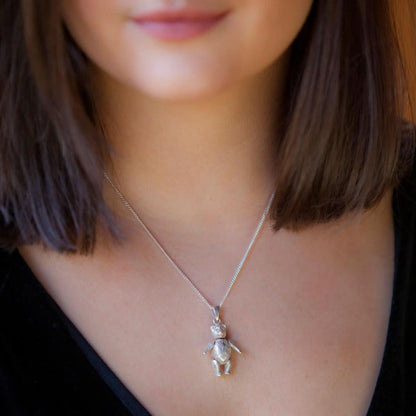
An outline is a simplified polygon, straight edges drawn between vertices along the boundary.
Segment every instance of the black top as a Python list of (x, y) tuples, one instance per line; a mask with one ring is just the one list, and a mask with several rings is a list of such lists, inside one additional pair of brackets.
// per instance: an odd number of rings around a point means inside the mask
[[(0, 415), (102, 415), (120, 416), (125, 415), (149, 415), (145, 408), (138, 402), (71, 322), (33, 274), (17, 250), (10, 254), (0, 250)], [(405, 416), (416, 415), (416, 344), (415, 340), (416, 296), (415, 258), (416, 246), (416, 166), (394, 191), (393, 204), (395, 235), (395, 270), (392, 305), (387, 336), (381, 368), (369, 410), (367, 416)]]

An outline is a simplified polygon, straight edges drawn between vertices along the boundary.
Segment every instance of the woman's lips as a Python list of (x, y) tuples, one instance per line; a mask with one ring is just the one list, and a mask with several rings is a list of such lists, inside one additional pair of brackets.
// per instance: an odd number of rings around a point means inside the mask
[(195, 11), (190, 9), (185, 10), (169, 11), (158, 11), (141, 15), (133, 19), (145, 32), (154, 37), (167, 40), (178, 40), (191, 38), (202, 34), (214, 26), (228, 14), (228, 11), (219, 13)]

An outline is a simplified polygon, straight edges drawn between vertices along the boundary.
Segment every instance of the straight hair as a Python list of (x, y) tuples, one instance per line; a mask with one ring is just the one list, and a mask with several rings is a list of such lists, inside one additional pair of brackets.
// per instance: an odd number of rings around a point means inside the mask
[[(298, 231), (315, 224), (337, 220), (346, 214), (371, 208), (379, 202), (388, 188), (397, 186), (414, 164), (416, 126), (402, 118), (406, 107), (411, 103), (402, 54), (399, 46), (391, 2), (387, 0), (314, 0), (306, 22), (291, 46), (288, 78), (285, 86), (283, 112), (279, 118), (276, 136), (276, 193), (270, 209), (270, 216), (275, 231), (283, 228)], [(59, 252), (91, 254), (95, 248), (98, 223), (108, 232), (116, 243), (125, 238), (103, 197), (104, 169), (111, 160), (112, 151), (98, 117), (90, 85), (89, 59), (78, 46), (63, 23), (58, 0), (1, 0), (0, 9), (0, 247), (12, 252), (18, 245), (40, 243)]]

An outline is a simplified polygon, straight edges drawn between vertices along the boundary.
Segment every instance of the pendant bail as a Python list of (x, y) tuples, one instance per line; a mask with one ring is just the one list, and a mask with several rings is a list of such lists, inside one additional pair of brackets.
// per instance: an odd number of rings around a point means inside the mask
[(212, 309), (213, 319), (214, 324), (218, 324), (220, 321), (219, 314), (219, 310), (220, 306), (216, 306)]

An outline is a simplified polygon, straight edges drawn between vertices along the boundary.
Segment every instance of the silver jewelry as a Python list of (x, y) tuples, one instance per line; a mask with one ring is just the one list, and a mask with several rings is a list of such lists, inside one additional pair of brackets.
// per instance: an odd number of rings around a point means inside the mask
[[(208, 344), (202, 354), (205, 354), (212, 349), (212, 366), (217, 377), (223, 374), (230, 374), (231, 364), (231, 348), (241, 354), (240, 349), (230, 340), (226, 339), (226, 325), (222, 323), (219, 315), (221, 306), (222, 306), (238, 276), (247, 257), (253, 245), (257, 238), (265, 220), (271, 205), (275, 192), (273, 191), (267, 203), (263, 213), (244, 255), (237, 267), (232, 279), (224, 296), (218, 306), (211, 305), (198, 289), (173, 260), (146, 226), (127, 200), (110, 178), (108, 174), (104, 170), (104, 176), (120, 199), (126, 207), (167, 259), (204, 303), (209, 307), (212, 313), (213, 323), (211, 330), (214, 340)], [(224, 372), (221, 374), (221, 366), (224, 365)]]

